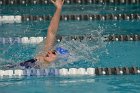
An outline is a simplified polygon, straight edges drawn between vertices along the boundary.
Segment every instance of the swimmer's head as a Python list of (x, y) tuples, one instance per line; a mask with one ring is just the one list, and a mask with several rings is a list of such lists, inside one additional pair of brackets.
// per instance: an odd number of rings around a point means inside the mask
[(57, 54), (55, 50), (50, 50), (50, 52), (49, 50), (45, 56), (44, 57), (44, 61), (46, 62), (50, 62), (48, 63), (54, 62), (57, 58)]

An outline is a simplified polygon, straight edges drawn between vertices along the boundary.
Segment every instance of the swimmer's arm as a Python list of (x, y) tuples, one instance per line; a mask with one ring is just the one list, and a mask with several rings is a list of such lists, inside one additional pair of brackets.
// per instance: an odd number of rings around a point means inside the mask
[(56, 6), (56, 10), (53, 17), (52, 18), (50, 24), (48, 28), (48, 32), (46, 37), (46, 41), (45, 44), (46, 42), (45, 49), (52, 49), (54, 45), (56, 37), (57, 32), (58, 30), (60, 18), (60, 13), (61, 15), (62, 8), (64, 1), (60, 0), (56, 0), (56, 2), (52, 1), (52, 3)]

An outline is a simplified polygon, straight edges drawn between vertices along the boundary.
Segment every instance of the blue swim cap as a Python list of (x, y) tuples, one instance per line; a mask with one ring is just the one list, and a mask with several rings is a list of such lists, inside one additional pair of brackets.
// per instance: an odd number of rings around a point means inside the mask
[(68, 54), (70, 52), (68, 50), (61, 47), (57, 47), (56, 50), (57, 52), (63, 55)]

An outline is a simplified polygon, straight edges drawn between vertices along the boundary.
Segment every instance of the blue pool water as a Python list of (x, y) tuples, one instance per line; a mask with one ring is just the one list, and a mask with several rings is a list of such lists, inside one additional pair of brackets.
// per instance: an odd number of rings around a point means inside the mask
[[(36, 76), (28, 77), (0, 77), (0, 93), (41, 93), (59, 93), (57, 92), (64, 93), (78, 92), (87, 93), (110, 93), (108, 92), (115, 93), (139, 93), (140, 89), (140, 80), (139, 75), (112, 75), (108, 76), (60, 76), (34, 77)], [(92, 51), (92, 56), (90, 57), (97, 59), (96, 62), (91, 62), (82, 60), (63, 66), (69, 68), (74, 67), (78, 68), (81, 67), (85, 68), (92, 67), (111, 67), (136, 66), (140, 66), (139, 60), (140, 60), (140, 41), (126, 41), (102, 42), (101, 37), (96, 45), (101, 46), (96, 50)], [(89, 33), (96, 34), (98, 31), (101, 35), (116, 34), (140, 34), (140, 20), (132, 20), (130, 21), (126, 20), (122, 20), (116, 21), (109, 20), (105, 21), (61, 21), (59, 30), (58, 35), (78, 35), (91, 34)], [(64, 8), (62, 14), (112, 14), (127, 13), (125, 14), (134, 13), (140, 13), (140, 5), (97, 5), (92, 4), (90, 5), (64, 5)], [(42, 22), (36, 21), (32, 22), (27, 22), (8, 24), (0, 24), (0, 37), (32, 37), (32, 36), (36, 37), (40, 36), (43, 37), (46, 35), (48, 24), (49, 26), (49, 21), (44, 21)], [(11, 44), (0, 44), (0, 65), (2, 66), (10, 62), (15, 63), (21, 62), (29, 59), (35, 56), (35, 52), (38, 48), (38, 44), (21, 44), (13, 43)], [(46, 6), (44, 5), (18, 6), (14, 5), (9, 6), (8, 5), (4, 6), (0, 6), (0, 15), (16, 15), (29, 14), (34, 15), (53, 14), (55, 8), (51, 5)], [(90, 47), (95, 47), (90, 41), (86, 41), (90, 43)]]
[(123, 76), (105, 76), (87, 77), (50, 77), (31, 77), (21, 78), (7, 79), (5, 78), (1, 80), (0, 79), (1, 85), (0, 84), (1, 93), (9, 93), (7, 92), (16, 93), (26, 93), (24, 92), (31, 93), (56, 93), (58, 92), (63, 93), (67, 92), (68, 93), (74, 92), (81, 93), (79, 92), (94, 93), (101, 93), (99, 92), (106, 93), (110, 92), (115, 93), (139, 93), (140, 84), (139, 83), (140, 80), (138, 75), (127, 75)]

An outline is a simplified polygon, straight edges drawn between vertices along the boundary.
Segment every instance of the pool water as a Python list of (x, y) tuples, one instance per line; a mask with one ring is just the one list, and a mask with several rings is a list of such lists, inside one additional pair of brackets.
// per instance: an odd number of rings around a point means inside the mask
[(11, 93), (44, 93), (63, 93), (67, 92), (68, 93), (74, 92), (81, 93), (79, 92), (94, 93), (109, 93), (107, 92), (116, 93), (139, 93), (140, 85), (139, 81), (140, 83), (139, 75), (122, 75), (116, 76), (84, 76), (69, 77), (71, 76), (65, 77), (33, 77), (15, 78), (4, 78), (0, 80), (0, 85), (1, 93), (6, 93), (10, 92)]
[[(0, 77), (0, 93), (41, 93), (59, 93), (57, 92), (63, 93), (67, 92), (68, 93), (74, 92), (96, 93), (139, 93), (140, 89), (140, 83), (139, 75), (110, 75), (108, 76), (57, 76), (37, 77), (33, 76), (29, 77)], [(81, 67), (85, 68), (92, 67), (120, 67), (127, 66), (125, 67), (134, 66), (140, 66), (139, 60), (140, 60), (140, 41), (124, 41), (104, 42), (100, 42), (101, 38), (97, 43), (98, 46), (103, 46), (99, 49), (93, 51), (93, 57), (97, 58), (97, 62), (80, 61), (69, 64), (63, 67), (71, 68), (74, 67), (78, 68)], [(92, 34), (99, 32), (101, 36), (102, 35), (115, 34), (140, 34), (140, 20), (122, 20), (114, 21), (116, 20), (98, 21), (61, 21), (59, 30), (58, 35), (81, 35), (93, 33)], [(30, 21), (32, 22), (27, 22), (8, 24), (0, 24), (0, 37), (39, 37), (37, 36), (45, 37), (49, 23), (49, 21)], [(119, 14), (124, 13), (128, 14), (133, 13), (140, 13), (140, 5), (100, 5), (96, 4), (84, 5), (75, 5), (64, 5), (64, 10), (63, 8), (62, 14)], [(24, 61), (29, 59), (35, 56), (35, 52), (38, 46), (37, 44), (29, 44), (13, 43), (11, 44), (0, 44), (0, 65), (2, 66), (10, 62), (16, 63)], [(53, 5), (32, 5), (28, 6), (24, 5), (20, 6), (16, 5), (7, 5), (3, 6), (0, 6), (0, 14), (3, 15), (24, 15), (22, 14), (39, 15), (48, 14), (52, 15), (55, 9)], [(95, 44), (90, 44), (93, 46)], [(86, 41), (89, 42), (91, 41)]]

